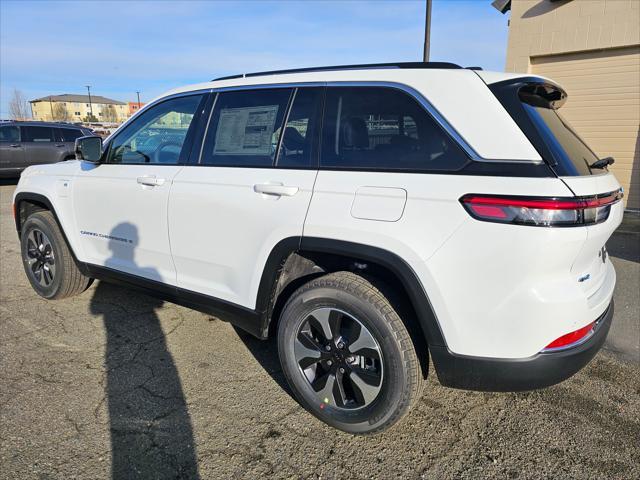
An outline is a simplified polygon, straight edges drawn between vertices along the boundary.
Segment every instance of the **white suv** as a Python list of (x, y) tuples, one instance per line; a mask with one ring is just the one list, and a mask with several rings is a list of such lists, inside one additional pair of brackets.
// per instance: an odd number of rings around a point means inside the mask
[(606, 167), (613, 159), (598, 159), (556, 111), (567, 97), (561, 87), (541, 77), (478, 71), (440, 62), (331, 67), (240, 75), (175, 90), (147, 105), (103, 143), (95, 136), (76, 141), (77, 161), (32, 167), (24, 171), (14, 197), (15, 216), (26, 274), (38, 295), (54, 300), (83, 292), (94, 278), (115, 281), (220, 317), (263, 339), (276, 334), (283, 371), (300, 403), (324, 422), (353, 434), (380, 431), (398, 421), (420, 397), (430, 355), (441, 385), (486, 391), (516, 391), (548, 386), (568, 378), (590, 361), (602, 345), (611, 323), (615, 273), (604, 245), (622, 219), (621, 187)]

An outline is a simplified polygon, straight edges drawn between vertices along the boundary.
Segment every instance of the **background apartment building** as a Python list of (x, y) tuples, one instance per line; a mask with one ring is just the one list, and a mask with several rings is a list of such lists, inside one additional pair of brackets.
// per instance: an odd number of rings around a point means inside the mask
[[(90, 100), (88, 95), (63, 94), (61, 95), (51, 95), (30, 101), (33, 119), (44, 121), (62, 121), (77, 122), (88, 121), (121, 123), (129, 117), (129, 108), (127, 103), (100, 96), (91, 95)], [(89, 119), (92, 112), (94, 119)]]
[(146, 104), (144, 103), (132, 102), (128, 102), (128, 113), (130, 117), (134, 114)]
[(600, 157), (613, 156), (616, 162), (611, 168), (625, 189), (627, 208), (640, 209), (640, 0), (498, 0), (493, 4), (504, 13), (511, 9), (506, 67), (506, 71), (532, 73), (548, 77), (558, 82), (567, 90), (568, 100), (561, 110), (562, 114)]

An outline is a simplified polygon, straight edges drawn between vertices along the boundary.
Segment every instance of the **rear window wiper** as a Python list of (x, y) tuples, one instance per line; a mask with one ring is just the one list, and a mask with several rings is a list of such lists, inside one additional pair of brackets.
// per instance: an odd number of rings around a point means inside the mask
[(601, 169), (606, 167), (609, 165), (613, 164), (616, 160), (612, 157), (606, 157), (596, 161), (588, 166), (592, 169)]

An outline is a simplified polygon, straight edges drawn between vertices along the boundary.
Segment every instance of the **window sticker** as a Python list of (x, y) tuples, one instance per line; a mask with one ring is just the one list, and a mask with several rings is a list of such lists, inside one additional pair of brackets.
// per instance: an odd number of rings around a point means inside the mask
[(279, 106), (274, 105), (222, 109), (217, 128), (215, 140), (214, 155), (272, 155), (272, 136)]

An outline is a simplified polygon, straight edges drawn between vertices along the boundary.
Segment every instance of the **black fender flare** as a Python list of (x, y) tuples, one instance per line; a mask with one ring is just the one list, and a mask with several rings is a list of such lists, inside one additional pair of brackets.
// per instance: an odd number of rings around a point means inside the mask
[(15, 209), (15, 224), (18, 237), (20, 240), (22, 231), (21, 212), (21, 203), (24, 201), (32, 201), (44, 205), (48, 211), (50, 211), (53, 216), (72, 255), (75, 262), (83, 274), (87, 275), (88, 270), (85, 263), (78, 260), (78, 258), (69, 241), (66, 233), (63, 228), (56, 211), (51, 201), (44, 195), (31, 192), (19, 192), (14, 199)]
[(339, 240), (315, 237), (291, 237), (284, 239), (274, 246), (266, 262), (261, 279), (257, 296), (256, 309), (262, 316), (262, 323), (261, 330), (266, 337), (269, 326), (271, 309), (275, 300), (276, 287), (281, 270), (288, 257), (292, 254), (316, 253), (337, 255), (376, 264), (392, 272), (400, 282), (406, 293), (417, 315), (419, 324), (428, 345), (447, 346), (438, 322), (437, 317), (427, 294), (416, 273), (406, 261), (396, 254), (384, 249), (368, 245)]

